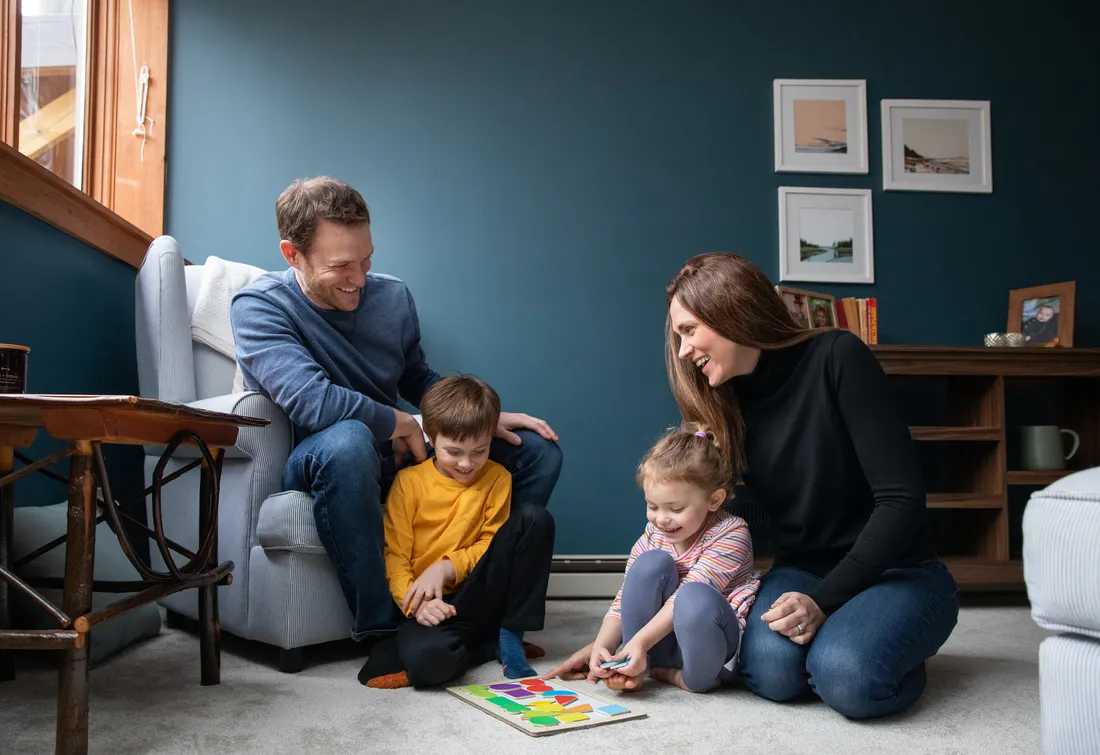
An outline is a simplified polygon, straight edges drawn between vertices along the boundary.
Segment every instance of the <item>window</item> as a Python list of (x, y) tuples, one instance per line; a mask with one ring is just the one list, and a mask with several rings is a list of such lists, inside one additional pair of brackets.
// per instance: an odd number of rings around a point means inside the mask
[[(0, 140), (16, 150), (0, 150), (0, 160), (8, 180), (0, 176), (0, 197), (80, 237), (80, 220), (50, 209), (51, 202), (43, 194), (64, 189), (46, 180), (50, 172), (87, 196), (71, 196), (68, 207), (87, 207), (96, 217), (95, 223), (116, 222), (126, 238), (154, 237), (162, 233), (165, 168), (169, 0), (0, 0)], [(122, 255), (103, 249), (132, 263), (133, 249)], [(34, 161), (38, 166), (21, 160), (19, 153)], [(101, 206), (86, 203), (88, 196)], [(109, 232), (101, 238), (117, 238)]]
[(18, 150), (78, 188), (82, 185), (87, 63), (87, 0), (22, 0), (20, 102)]

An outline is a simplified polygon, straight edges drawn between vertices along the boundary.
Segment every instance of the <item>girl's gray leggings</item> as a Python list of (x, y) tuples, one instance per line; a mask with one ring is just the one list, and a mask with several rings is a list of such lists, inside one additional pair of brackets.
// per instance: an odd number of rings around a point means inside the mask
[[(712, 688), (716, 680), (727, 682), (735, 677), (725, 666), (737, 655), (741, 638), (740, 624), (730, 602), (717, 590), (709, 584), (689, 582), (679, 589), (674, 604), (674, 630), (649, 650), (649, 667), (681, 668), (684, 685), (696, 692)], [(627, 574), (621, 596), (621, 619), (624, 645), (652, 619), (677, 589), (679, 578), (673, 556), (666, 551), (654, 550), (643, 553), (634, 560)]]

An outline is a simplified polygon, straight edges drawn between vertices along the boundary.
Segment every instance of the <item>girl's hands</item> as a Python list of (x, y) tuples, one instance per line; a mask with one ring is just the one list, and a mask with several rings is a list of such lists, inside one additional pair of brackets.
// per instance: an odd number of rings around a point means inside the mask
[(589, 669), (587, 681), (591, 683), (595, 683), (600, 679), (605, 678), (612, 673), (612, 669), (605, 669), (599, 666), (603, 663), (613, 659), (613, 654), (605, 647), (594, 644), (591, 650), (588, 663)]
[(648, 664), (648, 653), (650, 648), (636, 636), (624, 646), (622, 650), (611, 658), (611, 660), (619, 661), (629, 658), (629, 664), (614, 669), (614, 672), (630, 677), (638, 677), (646, 672)]
[(810, 643), (826, 619), (823, 612), (809, 596), (796, 592), (788, 592), (780, 596), (760, 618), (769, 623), (769, 628), (787, 637), (796, 644), (805, 645)]

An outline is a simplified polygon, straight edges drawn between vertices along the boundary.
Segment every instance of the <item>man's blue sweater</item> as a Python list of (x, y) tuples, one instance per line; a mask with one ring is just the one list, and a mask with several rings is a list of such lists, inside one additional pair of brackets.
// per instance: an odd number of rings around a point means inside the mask
[(234, 296), (230, 312), (238, 362), (242, 366), (245, 388), (265, 394), (286, 412), (295, 428), (295, 442), (345, 419), (359, 420), (369, 428), (383, 449), (393, 432), (398, 395), (418, 407), (423, 394), (440, 376), (427, 365), (420, 343), (420, 328), (412, 296), (403, 282), (391, 276), (369, 273), (356, 310), (348, 312), (321, 309), (308, 300), (299, 286), (292, 269), (265, 274)]

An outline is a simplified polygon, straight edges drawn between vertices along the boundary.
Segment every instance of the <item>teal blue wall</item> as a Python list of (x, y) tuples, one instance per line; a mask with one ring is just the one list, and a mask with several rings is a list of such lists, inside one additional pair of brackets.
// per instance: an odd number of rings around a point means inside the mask
[[(138, 387), (134, 340), (134, 284), (136, 271), (11, 205), (0, 202), (0, 342), (22, 344), (31, 348), (27, 390), (34, 393), (137, 394)], [(142, 462), (140, 447), (107, 447), (107, 462), (116, 497), (124, 498), (141, 490)], [(38, 474), (16, 483), (16, 505), (42, 505), (65, 501), (65, 487)], [(62, 447), (42, 431), (28, 453), (37, 459)], [(56, 471), (66, 473), (67, 461), (56, 466)]]
[[(876, 271), (875, 286), (808, 286), (836, 294), (878, 297), (882, 343), (979, 344), (984, 333), (1005, 328), (1008, 290), (1075, 278), (1079, 287), (1077, 342), (1085, 346), (1100, 341), (1100, 314), (1093, 305), (1100, 269), (1090, 258), (1098, 158), (1098, 53), (1085, 3), (1031, 3), (1026, 15), (996, 0), (897, 6), (877, 0), (818, 2), (479, 0), (469, 2), (292, 0), (189, 0), (172, 4), (167, 226), (193, 261), (212, 254), (268, 267), (280, 265), (272, 208), (279, 191), (295, 177), (327, 173), (349, 180), (363, 192), (373, 211), (377, 269), (405, 278), (418, 301), (429, 358), (437, 369), (474, 371), (497, 386), (508, 408), (542, 415), (560, 432), (567, 459), (557, 497), (558, 553), (625, 552), (641, 527), (644, 510), (632, 480), (634, 464), (656, 434), (676, 419), (662, 366), (663, 286), (682, 261), (699, 252), (731, 249), (752, 258), (774, 278), (778, 271), (777, 186), (802, 185), (873, 188)], [(995, 194), (882, 193), (879, 101), (884, 98), (991, 99)], [(864, 176), (782, 175), (773, 172), (772, 81), (776, 78), (866, 78), (868, 94), (871, 174)]]

